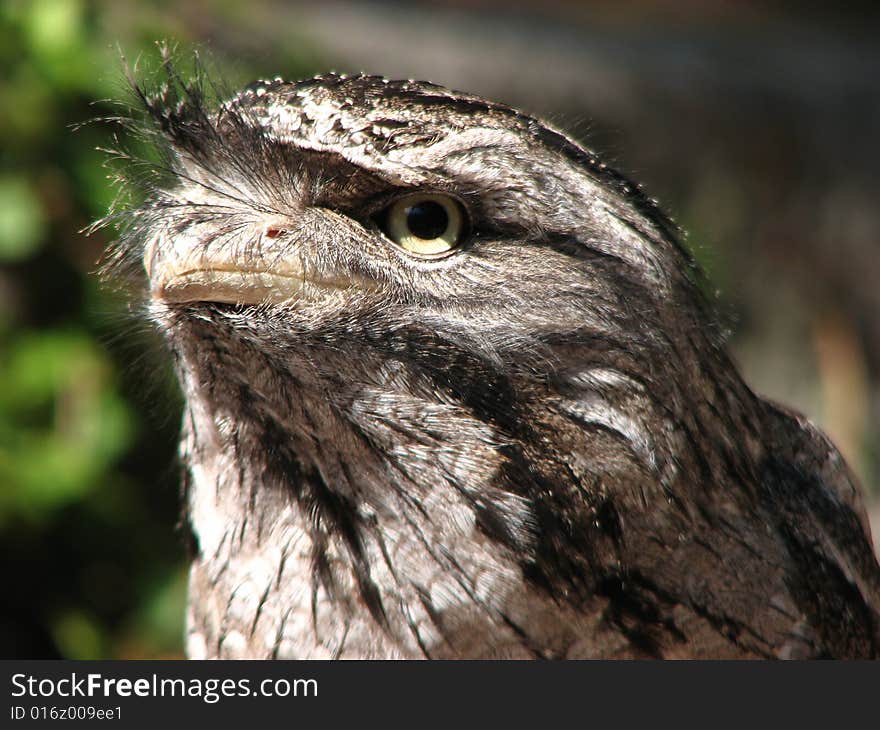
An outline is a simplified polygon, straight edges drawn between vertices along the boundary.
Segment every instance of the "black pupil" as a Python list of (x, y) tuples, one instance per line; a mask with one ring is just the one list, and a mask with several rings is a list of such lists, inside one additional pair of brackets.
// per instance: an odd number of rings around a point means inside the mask
[(446, 232), (449, 222), (448, 214), (442, 205), (432, 201), (424, 201), (407, 208), (406, 213), (407, 226), (412, 234), (420, 239), (427, 240), (438, 238)]

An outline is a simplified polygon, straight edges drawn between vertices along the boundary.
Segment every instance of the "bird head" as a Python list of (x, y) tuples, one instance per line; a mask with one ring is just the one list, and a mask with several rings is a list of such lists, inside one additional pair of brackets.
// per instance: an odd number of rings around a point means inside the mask
[[(560, 131), (515, 109), (428, 83), (331, 74), (296, 83), (266, 79), (210, 104), (204, 85), (183, 83), (169, 65), (167, 82), (152, 93), (135, 86), (160, 153), (141, 203), (121, 213), (122, 235), (110, 258), (111, 273), (127, 263), (146, 273), (147, 308), (173, 353), (186, 404), (183, 445), (191, 522), (203, 563), (234, 564), (230, 534), (242, 545), (248, 532), (307, 534), (314, 583), (333, 596), (349, 580), (375, 620), (387, 625), (389, 597), (436, 612), (458, 600), (497, 612), (523, 579), (555, 600), (576, 604), (616, 590), (627, 560), (654, 561), (658, 545), (673, 545), (732, 475), (748, 484), (763, 448), (758, 425), (760, 407), (726, 357), (694, 264), (670, 222), (641, 190)], [(423, 584), (427, 564), (439, 566), (439, 600)], [(291, 587), (278, 606), (296, 601)], [(747, 498), (733, 490), (724, 503)]]
[[(640, 190), (559, 131), (509, 107), (426, 83), (361, 76), (328, 75), (302, 82), (259, 81), (211, 108), (200, 86), (186, 86), (174, 76), (156, 93), (139, 92), (163, 152), (163, 173), (149, 189), (144, 204), (127, 214), (127, 230), (114, 259), (142, 262), (147, 274), (151, 315), (171, 340), (210, 318), (224, 336), (251, 342), (316, 372), (316, 384), (371, 382), (395, 362), (414, 378), (440, 378), (452, 368), (459, 377), (471, 371), (471, 387), (491, 391), (492, 379), (516, 378), (523, 393), (581, 373), (585, 353), (644, 382), (666, 363), (695, 372), (699, 358), (690, 357), (695, 337), (714, 344), (715, 330), (695, 280), (699, 277), (672, 224)], [(490, 392), (487, 396), (502, 411), (506, 402)], [(346, 353), (341, 364), (332, 353)]]

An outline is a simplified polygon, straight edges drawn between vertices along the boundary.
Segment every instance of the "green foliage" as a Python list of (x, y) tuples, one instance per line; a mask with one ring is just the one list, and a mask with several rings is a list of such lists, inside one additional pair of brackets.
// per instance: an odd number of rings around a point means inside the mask
[(0, 178), (0, 262), (16, 261), (31, 255), (43, 243), (46, 227), (46, 217), (41, 203), (26, 180), (10, 176)]
[(38, 520), (47, 518), (54, 509), (84, 497), (100, 483), (101, 478), (131, 443), (133, 424), (127, 404), (120, 398), (107, 357), (85, 333), (74, 331), (21, 332), (11, 341), (0, 363), (0, 380), (7, 385), (0, 393), (0, 442), (4, 443), (6, 456), (0, 464), (0, 479), (7, 486), (0, 497), (0, 528), (8, 518)]

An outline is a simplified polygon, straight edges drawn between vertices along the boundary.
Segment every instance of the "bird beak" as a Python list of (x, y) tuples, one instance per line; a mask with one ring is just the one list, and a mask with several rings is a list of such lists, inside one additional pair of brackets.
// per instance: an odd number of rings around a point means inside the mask
[(355, 284), (351, 278), (330, 273), (307, 270), (301, 257), (285, 251), (281, 237), (262, 237), (259, 246), (240, 244), (240, 239), (231, 243), (204, 242), (185, 232), (176, 235), (173, 240), (162, 233), (154, 237), (145, 248), (144, 265), (149, 279), (152, 298), (168, 303), (214, 302), (241, 305), (280, 304), (326, 296), (328, 291), (348, 289)]

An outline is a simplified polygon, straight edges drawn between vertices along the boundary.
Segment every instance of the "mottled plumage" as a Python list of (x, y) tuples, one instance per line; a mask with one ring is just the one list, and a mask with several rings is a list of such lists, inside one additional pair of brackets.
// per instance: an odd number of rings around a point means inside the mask
[[(334, 74), (298, 83), (263, 80), (212, 108), (199, 89), (174, 79), (142, 99), (164, 156), (142, 205), (127, 212), (111, 273), (127, 262), (149, 272), (149, 315), (168, 341), (185, 398), (182, 443), (185, 508), (193, 539), (187, 650), (191, 657), (873, 657), (880, 651), (880, 574), (858, 490), (838, 451), (808, 421), (752, 394), (734, 367), (698, 285), (698, 272), (669, 221), (641, 191), (560, 132), (514, 109), (426, 83)], [(413, 190), (449, 196), (468, 219), (466, 236), (448, 256), (419, 258), (394, 243), (382, 232), (381, 211)]]

